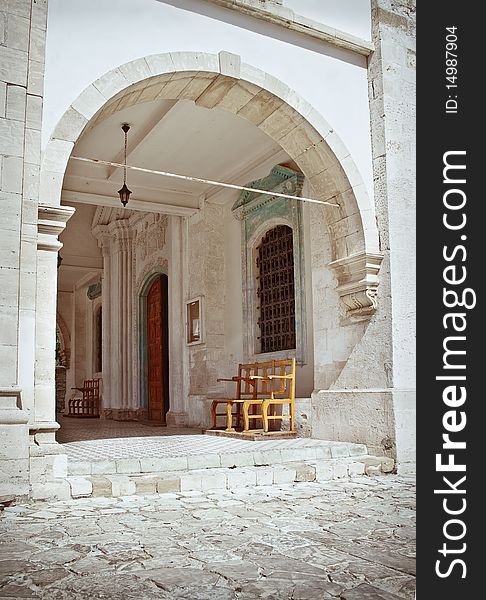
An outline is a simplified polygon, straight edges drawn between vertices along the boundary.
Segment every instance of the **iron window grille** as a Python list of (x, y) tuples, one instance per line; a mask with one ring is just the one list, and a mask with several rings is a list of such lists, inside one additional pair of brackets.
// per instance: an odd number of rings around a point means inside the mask
[(256, 265), (257, 269), (257, 293), (259, 300), (258, 312), (259, 316), (257, 321), (260, 331), (260, 339), (261, 353), (273, 352), (292, 349), (296, 349), (295, 320), (295, 294), (294, 271), (293, 230), (288, 226), (280, 224), (266, 233), (257, 249)]

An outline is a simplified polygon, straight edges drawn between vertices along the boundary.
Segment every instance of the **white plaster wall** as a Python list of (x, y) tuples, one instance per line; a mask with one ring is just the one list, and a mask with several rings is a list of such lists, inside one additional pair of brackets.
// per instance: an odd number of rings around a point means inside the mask
[(350, 34), (367, 40), (371, 40), (371, 25), (370, 4), (370, 0), (326, 0), (283, 0), (283, 6), (291, 9), (296, 13), (313, 20), (324, 23), (328, 26), (344, 31)]
[[(270, 24), (255, 21), (234, 11), (228, 11), (204, 2), (190, 0), (172, 3), (186, 6), (187, 10), (156, 0), (85, 0), (81, 3), (74, 0), (51, 0), (49, 7), (43, 128), (43, 148), (47, 142), (57, 122), (83, 89), (112, 68), (137, 58), (152, 54), (173, 51), (193, 51), (215, 53), (224, 50), (240, 55), (242, 60), (278, 78), (295, 90), (325, 117), (350, 151), (372, 197), (372, 182), (366, 58), (333, 48)], [(210, 16), (196, 12), (208, 12)]]

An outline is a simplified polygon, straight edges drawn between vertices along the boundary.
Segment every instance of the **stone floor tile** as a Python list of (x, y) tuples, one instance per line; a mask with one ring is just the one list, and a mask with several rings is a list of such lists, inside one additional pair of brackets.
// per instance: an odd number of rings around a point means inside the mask
[(400, 597), (365, 583), (342, 593), (342, 600), (398, 600)]
[(386, 474), (371, 483), (367, 477), (357, 476), (353, 481), (307, 482), (212, 492), (190, 491), (157, 495), (83, 499), (25, 504), (0, 513), (0, 598), (45, 598), (51, 600), (84, 600), (94, 598), (221, 600), (312, 600), (316, 598), (342, 600), (413, 600), (415, 587), (414, 481)]

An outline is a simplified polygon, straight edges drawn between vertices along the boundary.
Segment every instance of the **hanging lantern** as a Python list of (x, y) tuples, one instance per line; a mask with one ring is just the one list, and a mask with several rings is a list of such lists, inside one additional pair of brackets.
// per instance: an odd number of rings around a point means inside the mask
[(126, 174), (127, 170), (126, 166), (127, 162), (127, 134), (130, 128), (130, 126), (126, 123), (122, 125), (122, 129), (124, 132), (124, 175), (123, 186), (118, 192), (121, 202), (124, 207), (127, 205), (130, 196), (132, 192), (129, 189), (126, 184)]

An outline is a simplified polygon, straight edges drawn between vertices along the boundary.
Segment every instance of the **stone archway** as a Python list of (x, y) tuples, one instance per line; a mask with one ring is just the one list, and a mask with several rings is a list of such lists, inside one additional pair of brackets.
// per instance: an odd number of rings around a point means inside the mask
[[(340, 331), (339, 341), (344, 341), (344, 346), (338, 350), (347, 360), (367, 325), (347, 329), (343, 326), (357, 320), (367, 320), (376, 312), (376, 294), (379, 268), (382, 261), (374, 207), (350, 154), (325, 119), (295, 92), (273, 77), (240, 61), (240, 57), (224, 52), (219, 55), (181, 52), (149, 56), (123, 65), (104, 75), (88, 87), (71, 105), (58, 124), (46, 148), (41, 169), (41, 195), (45, 204), (39, 208), (39, 228), (49, 236), (49, 249), (57, 249), (57, 221), (63, 221), (62, 227), (74, 210), (60, 205), (63, 179), (75, 143), (87, 128), (94, 126), (119, 110), (156, 99), (169, 100), (193, 100), (196, 105), (210, 109), (218, 107), (250, 122), (275, 141), (300, 168), (315, 198), (336, 203), (338, 208), (312, 205), (312, 219), (316, 222), (317, 240), (319, 227), (326, 227), (328, 249), (323, 253), (316, 253), (316, 268), (327, 273), (327, 281), (332, 281), (332, 293), (341, 304), (335, 325)], [(185, 424), (187, 389), (181, 374), (172, 369), (171, 374), (171, 390), (177, 390), (172, 396), (180, 397), (180, 406), (171, 416), (172, 424)], [(174, 306), (183, 306), (181, 293), (175, 285), (171, 292)], [(51, 259), (46, 267), (50, 274), (45, 281), (55, 281), (55, 261)], [(343, 369), (344, 360), (332, 358), (332, 374)], [(46, 402), (53, 398), (53, 382), (49, 381), (49, 394), (45, 394)], [(56, 290), (46, 286), (45, 292), (51, 302)], [(180, 244), (180, 235), (175, 235), (172, 244)], [(182, 321), (175, 327), (183, 335)], [(318, 389), (326, 388), (327, 384), (318, 383)], [(373, 332), (383, 325), (376, 322)], [(320, 369), (329, 367), (324, 362)], [(42, 327), (49, 328), (47, 321)]]
[(376, 309), (377, 276), (382, 259), (373, 205), (351, 155), (329, 123), (293, 90), (277, 79), (262, 71), (242, 62), (239, 56), (225, 52), (214, 54), (189, 52), (174, 52), (141, 58), (113, 69), (91, 84), (72, 104), (60, 120), (46, 148), (41, 169), (41, 197), (52, 206), (60, 205), (63, 178), (74, 144), (88, 124), (93, 126), (123, 108), (157, 99), (187, 99), (207, 108), (219, 107), (247, 120), (263, 131), (283, 148), (299, 167), (309, 182), (316, 198), (336, 203), (340, 208), (322, 206), (330, 234), (332, 260), (328, 266), (334, 271), (345, 312), (354, 318), (369, 317)]

